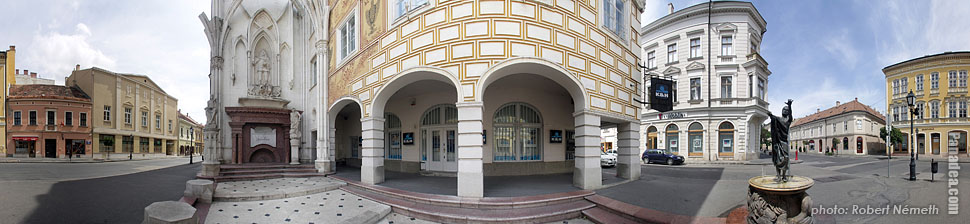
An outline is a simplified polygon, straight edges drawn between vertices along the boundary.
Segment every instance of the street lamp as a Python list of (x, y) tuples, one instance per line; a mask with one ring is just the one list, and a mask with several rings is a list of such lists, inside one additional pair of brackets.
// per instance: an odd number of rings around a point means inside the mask
[(190, 127), (190, 148), (189, 146), (190, 154), (190, 164), (193, 164), (194, 145), (194, 127)]
[[(911, 130), (910, 134), (913, 134), (914, 132), (913, 116), (917, 111), (915, 107), (915, 96), (911, 90), (906, 97), (908, 105), (910, 109), (910, 115)], [(915, 170), (916, 172), (915, 152), (912, 147), (914, 141), (911, 135), (910, 137), (910, 143), (911, 161), (909, 166), (910, 168), (910, 176), (909, 180), (914, 181), (916, 180), (916, 175)]]
[(131, 141), (131, 148), (129, 150), (129, 160), (133, 160), (133, 152), (134, 146), (133, 148), (134, 141), (133, 134), (129, 136)]

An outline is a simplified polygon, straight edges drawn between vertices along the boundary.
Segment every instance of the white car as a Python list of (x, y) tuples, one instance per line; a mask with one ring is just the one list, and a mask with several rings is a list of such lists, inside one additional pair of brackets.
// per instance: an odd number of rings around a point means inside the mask
[(616, 159), (617, 161), (616, 155), (606, 153), (601, 151), (601, 156), (600, 154), (601, 160), (601, 166), (606, 167), (611, 167), (616, 166)]

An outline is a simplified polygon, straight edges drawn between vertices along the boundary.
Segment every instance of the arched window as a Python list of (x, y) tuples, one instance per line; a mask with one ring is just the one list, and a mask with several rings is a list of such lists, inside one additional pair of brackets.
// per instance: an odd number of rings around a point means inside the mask
[(541, 146), (541, 116), (535, 108), (525, 103), (509, 103), (501, 107), (496, 111), (493, 119), (494, 133), (494, 161), (528, 161), (541, 160), (542, 149)]
[(658, 148), (657, 141), (658, 134), (657, 132), (657, 128), (654, 126), (649, 126), (647, 130), (647, 140), (646, 145), (647, 149), (656, 149)]
[(396, 159), (398, 160), (402, 158), (402, 154), (401, 149), (402, 145), (401, 122), (399, 118), (393, 114), (389, 113), (385, 113), (385, 118), (386, 148), (386, 159)]
[(670, 124), (666, 129), (666, 138), (667, 144), (666, 151), (672, 153), (677, 153), (679, 149), (678, 147), (679, 139), (679, 134), (677, 125), (673, 124)]
[(720, 146), (719, 147), (719, 155), (733, 155), (733, 148), (734, 126), (729, 122), (724, 122), (719, 125), (719, 142)]
[(842, 142), (843, 146), (843, 150), (848, 150), (849, 141), (847, 137), (844, 137)]
[[(421, 120), (421, 138), (425, 138), (429, 134), (427, 129), (423, 128), (432, 127), (447, 127), (449, 126), (454, 127), (457, 123), (457, 110), (456, 105), (442, 104), (433, 107), (424, 113)], [(421, 155), (422, 161), (426, 161), (428, 157), (428, 147), (440, 145), (440, 142), (433, 142), (421, 141)], [(454, 161), (456, 157), (454, 147), (446, 147), (446, 161)], [(442, 158), (439, 150), (431, 150), (433, 160), (438, 162), (438, 159)]]
[(689, 126), (688, 135), (689, 147), (688, 145), (689, 151), (689, 156), (703, 156), (703, 129), (702, 125), (698, 122), (694, 122)]

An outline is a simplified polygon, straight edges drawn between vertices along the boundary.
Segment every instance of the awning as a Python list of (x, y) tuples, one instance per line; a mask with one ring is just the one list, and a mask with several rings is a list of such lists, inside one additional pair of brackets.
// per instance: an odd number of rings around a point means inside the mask
[(12, 137), (13, 140), (18, 141), (34, 141), (38, 140), (38, 137), (18, 137), (14, 136), (16, 137)]

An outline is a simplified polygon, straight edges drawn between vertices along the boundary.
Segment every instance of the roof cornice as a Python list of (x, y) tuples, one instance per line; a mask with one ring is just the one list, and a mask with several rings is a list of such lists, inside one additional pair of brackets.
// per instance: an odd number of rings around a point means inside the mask
[[(706, 15), (708, 12), (708, 3), (700, 3), (675, 12), (662, 17), (661, 18), (650, 23), (640, 29), (640, 34), (643, 35), (667, 26), (675, 22), (680, 21), (689, 17)], [(757, 23), (762, 29), (762, 36), (766, 29), (766, 22), (759, 12), (757, 10), (752, 3), (748, 2), (732, 1), (718, 1), (713, 3), (713, 7), (712, 14), (733, 13), (748, 13), (750, 17), (754, 18)], [(642, 37), (640, 41), (646, 41)]]

